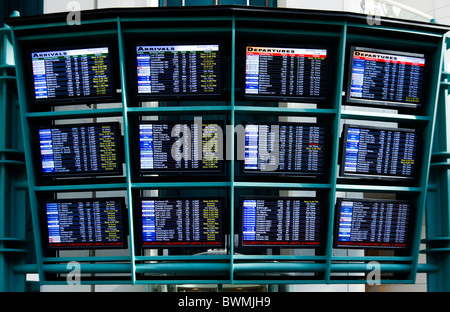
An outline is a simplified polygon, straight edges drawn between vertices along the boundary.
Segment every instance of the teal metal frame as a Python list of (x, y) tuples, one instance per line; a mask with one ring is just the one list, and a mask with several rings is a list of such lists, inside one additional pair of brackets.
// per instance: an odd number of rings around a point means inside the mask
[(422, 242), (427, 247), (420, 252), (427, 256), (427, 263), (437, 266), (440, 270), (427, 274), (427, 280), (429, 291), (450, 291), (450, 281), (449, 277), (450, 269), (450, 200), (449, 196), (450, 178), (450, 133), (449, 120), (450, 116), (449, 111), (449, 85), (450, 73), (445, 66), (448, 62), (448, 51), (450, 48), (450, 38), (445, 36), (443, 46), (443, 59), (447, 61), (442, 64), (442, 73), (438, 90), (439, 98), (436, 122), (432, 153), (426, 208), (425, 221), (426, 238)]
[[(421, 234), (432, 156), (448, 157), (448, 151), (431, 154), (438, 101), (443, 101), (442, 91), (448, 85), (441, 82), (446, 28), (416, 23), (398, 23), (394, 20), (382, 19), (380, 25), (369, 26), (358, 14), (337, 19), (321, 16), (297, 15), (295, 10), (267, 11), (266, 15), (253, 14), (252, 8), (235, 10), (227, 6), (223, 12), (214, 11), (208, 16), (195, 16), (194, 11), (180, 9), (174, 16), (162, 10), (155, 11), (160, 15), (136, 16), (122, 15), (82, 19), (83, 28), (67, 25), (61, 19), (20, 24), (10, 20), (15, 55), (24, 151), (28, 180), (29, 200), (33, 223), (36, 258), (36, 264), (17, 264), (14, 271), (22, 273), (32, 272), (39, 273), (40, 285), (65, 285), (64, 275), (71, 271), (66, 266), (71, 261), (78, 261), (82, 272), (90, 275), (81, 279), (81, 284), (183, 284), (187, 283), (244, 284), (367, 284), (367, 275), (371, 270), (370, 261), (378, 261), (383, 275), (380, 284), (397, 284), (414, 283), (418, 272), (429, 273), (430, 279), (443, 273), (440, 262), (419, 263)], [(236, 117), (244, 115), (306, 116), (328, 119), (333, 130), (331, 168), (324, 183), (297, 183), (243, 182), (235, 179), (235, 160), (231, 159), (229, 178), (226, 182), (134, 182), (131, 164), (130, 130), (131, 116), (158, 116), (168, 114), (226, 114), (233, 129), (237, 122)], [(141, 107), (134, 105), (129, 89), (126, 40), (133, 35), (150, 33), (170, 37), (179, 32), (206, 33), (209, 39), (217, 35), (227, 39), (231, 48), (230, 73), (230, 99), (211, 106), (187, 105), (182, 101), (176, 106)], [(80, 110), (31, 112), (29, 95), (25, 87), (24, 44), (39, 40), (55, 40), (70, 37), (72, 41), (82, 43), (85, 37), (107, 36), (117, 41), (119, 52), (122, 98), (122, 108), (97, 108)], [(295, 36), (307, 41), (313, 38), (333, 42), (335, 49), (336, 70), (333, 74), (332, 97), (326, 108), (291, 108), (266, 106), (256, 103), (243, 103), (234, 97), (238, 90), (237, 79), (237, 44), (244, 36), (276, 36), (280, 39)], [(133, 199), (134, 193), (144, 190), (163, 190), (167, 189), (225, 189), (230, 196), (230, 233), (228, 253), (223, 255), (172, 256), (140, 255), (134, 247)], [(34, 168), (33, 154), (30, 146), (32, 141), (31, 124), (44, 119), (71, 119), (90, 117), (119, 117), (123, 119), (125, 144), (125, 181), (120, 183), (45, 186), (38, 183)], [(239, 190), (315, 190), (324, 193), (328, 199), (328, 222), (325, 227), (326, 239), (323, 249), (312, 256), (280, 255), (243, 255), (235, 253), (235, 196)], [(40, 233), (38, 197), (46, 193), (120, 190), (126, 192), (129, 217), (130, 247), (128, 256), (46, 257), (43, 252)], [(349, 44), (363, 45), (374, 42), (383, 43), (383, 47), (395, 50), (400, 46), (406, 50), (419, 44), (431, 53), (430, 95), (423, 114), (418, 115), (377, 112), (362, 112), (345, 105), (342, 96)], [(339, 135), (341, 123), (345, 120), (364, 120), (393, 122), (421, 128), (423, 132), (423, 145), (420, 178), (415, 186), (356, 184), (338, 182)], [(332, 247), (336, 192), (350, 192), (366, 193), (413, 194), (417, 207), (412, 250), (407, 255), (335, 256)], [(431, 204), (427, 210), (427, 221), (436, 222), (435, 204)], [(431, 240), (449, 242), (449, 233), (444, 233)], [(434, 181), (435, 189), (447, 187), (442, 181)], [(94, 273), (110, 273), (113, 278), (104, 278)], [(359, 273), (359, 276), (342, 276), (341, 273)], [(183, 29), (171, 25), (177, 22), (183, 22)], [(438, 125), (447, 124), (440, 116)], [(231, 136), (232, 149), (235, 142)], [(448, 211), (439, 215), (448, 215)]]
[[(184, 6), (194, 6), (217, 5), (247, 5), (248, 1), (250, 6), (271, 7), (277, 7), (277, 0), (249, 0), (251, 1), (243, 0), (184, 0)], [(159, 7), (172, 7), (183, 6), (183, 0), (159, 0)]]
[(25, 291), (29, 288), (22, 274), (15, 271), (15, 266), (26, 263), (33, 254), (32, 239), (27, 231), (27, 222), (30, 216), (27, 200), (27, 184), (25, 172), (25, 163), (22, 143), (15, 70), (14, 64), (8, 63), (8, 56), (13, 56), (13, 48), (11, 38), (11, 31), (9, 27), (0, 28), (0, 291)]

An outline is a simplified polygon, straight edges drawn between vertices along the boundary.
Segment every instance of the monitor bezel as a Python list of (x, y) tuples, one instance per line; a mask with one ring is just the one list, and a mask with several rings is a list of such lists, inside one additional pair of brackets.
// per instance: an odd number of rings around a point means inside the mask
[[(47, 252), (62, 250), (91, 250), (95, 249), (102, 250), (112, 250), (127, 249), (128, 247), (129, 226), (128, 221), (129, 220), (125, 197), (104, 197), (92, 198), (85, 197), (81, 198), (55, 199), (39, 199), (40, 215), (40, 219), (41, 233), (42, 237), (41, 241), (43, 249)], [(120, 205), (120, 209), (122, 229), (122, 246), (95, 246), (95, 242), (93, 246), (50, 246), (50, 242), (48, 242), (49, 236), (46, 203), (79, 202), (81, 201), (84, 203), (90, 201), (117, 201)]]
[[(395, 55), (421, 58), (425, 59), (426, 64), (429, 58), (427, 57), (425, 53), (420, 53), (396, 51), (387, 49), (383, 49), (366, 47), (355, 46), (351, 46), (349, 58), (348, 73), (346, 96), (346, 104), (351, 105), (365, 106), (372, 107), (380, 107), (397, 109), (404, 108), (417, 108), (421, 107), (425, 103), (426, 91), (427, 90), (426, 83), (422, 83), (421, 97), (418, 103), (413, 103), (394, 101), (390, 101), (370, 99), (358, 98), (351, 97), (351, 91), (353, 67), (354, 58), (353, 57), (355, 51), (371, 52), (376, 53), (391, 54)], [(426, 81), (427, 72), (428, 66), (424, 66), (423, 80)]]
[[(31, 97), (30, 101), (33, 106), (41, 106), (45, 107), (52, 106), (58, 106), (84, 104), (86, 105), (106, 103), (117, 103), (122, 102), (120, 82), (120, 74), (115, 73), (119, 68), (115, 45), (111, 42), (102, 42), (98, 43), (89, 43), (76, 45), (72, 44), (68, 45), (58, 45), (49, 47), (29, 48), (25, 51), (27, 56), (26, 61), (26, 71), (28, 75), (26, 82), (27, 88), (32, 96)], [(111, 94), (103, 96), (86, 96), (57, 98), (37, 99), (35, 93), (33, 71), (31, 53), (38, 52), (53, 51), (74, 50), (92, 48), (101, 48), (103, 47), (107, 47), (110, 61), (110, 70)]]
[[(406, 251), (411, 249), (412, 241), (415, 204), (413, 200), (385, 199), (354, 198), (342, 197), (344, 198), (338, 197), (336, 201), (334, 220), (333, 233), (333, 248), (340, 249), (351, 249), (382, 250), (399, 250)], [(341, 205), (343, 201), (362, 202), (377, 203), (375, 202), (384, 203), (396, 203), (400, 204), (402, 203), (409, 204), (408, 221), (408, 226), (405, 237), (405, 246), (396, 246), (356, 245), (339, 245), (338, 240), (339, 236)]]
[(136, 128), (135, 132), (137, 136), (137, 144), (134, 144), (133, 153), (134, 162), (137, 170), (138, 175), (143, 176), (151, 174), (168, 174), (181, 173), (204, 174), (210, 174), (214, 173), (219, 174), (224, 174), (225, 172), (226, 139), (225, 122), (224, 120), (202, 120), (202, 124), (205, 123), (217, 123), (222, 130), (223, 138), (223, 144), (222, 148), (223, 152), (223, 159), (219, 161), (219, 169), (194, 169), (190, 168), (186, 169), (180, 168), (152, 169), (141, 169), (140, 164), (141, 157), (140, 154), (140, 138), (139, 131), (141, 124), (166, 124), (170, 125), (183, 124), (194, 124), (194, 120), (182, 120), (178, 121), (172, 120), (142, 120), (136, 123)]
[[(418, 131), (416, 129), (404, 128), (395, 128), (383, 127), (349, 124), (344, 124), (341, 140), (341, 145), (342, 149), (339, 174), (339, 178), (356, 179), (372, 180), (391, 181), (413, 181), (417, 179), (419, 172), (418, 167), (420, 155), (417, 151), (420, 143), (420, 139), (418, 135)], [(415, 148), (416, 150), (416, 155), (414, 169), (414, 175), (410, 176), (392, 175), (379, 174), (359, 173), (351, 173), (345, 172), (345, 167), (347, 144), (348, 132), (348, 128), (359, 128), (375, 130), (381, 130), (394, 131), (414, 133), (416, 134), (416, 144)]]
[[(193, 249), (222, 249), (226, 248), (226, 242), (225, 238), (227, 234), (226, 224), (226, 214), (227, 204), (225, 196), (207, 196), (203, 197), (195, 196), (192, 197), (186, 196), (177, 197), (173, 196), (140, 196), (135, 198), (133, 211), (134, 229), (134, 242), (136, 250), (153, 249), (175, 249), (179, 250), (180, 248)], [(196, 244), (189, 244), (184, 241), (180, 244), (167, 244), (145, 245), (143, 241), (142, 220), (142, 201), (147, 201), (156, 200), (160, 200), (162, 201), (167, 200), (218, 200), (222, 202), (222, 208), (220, 222), (221, 233), (220, 236), (220, 245)]]
[[(325, 207), (326, 201), (324, 196), (315, 196), (317, 197), (309, 196), (269, 196), (247, 195), (240, 195), (239, 198), (239, 211), (238, 228), (240, 237), (239, 240), (239, 247), (242, 248), (294, 248), (305, 249), (303, 248), (315, 249), (319, 249), (326, 245), (325, 237), (326, 229), (325, 230), (326, 222), (324, 222), (326, 217), (325, 215), (326, 209)], [(273, 201), (280, 200), (314, 200), (319, 201), (320, 220), (319, 222), (320, 226), (319, 235), (319, 243), (317, 244), (281, 244), (272, 243), (270, 244), (244, 244), (243, 229), (244, 207), (244, 200), (269, 200)]]
[(282, 125), (303, 126), (307, 126), (322, 127), (324, 130), (324, 142), (323, 165), (323, 170), (321, 173), (319, 172), (308, 173), (295, 171), (281, 171), (277, 170), (271, 171), (253, 170), (245, 169), (245, 131), (244, 134), (244, 160), (239, 160), (240, 164), (240, 171), (242, 175), (249, 176), (272, 176), (270, 175), (283, 176), (295, 177), (304, 178), (322, 178), (326, 176), (327, 167), (331, 158), (329, 148), (327, 151), (325, 148), (330, 145), (330, 137), (327, 133), (329, 129), (321, 122), (312, 123), (302, 122), (303, 123), (295, 122), (271, 122), (247, 121), (241, 123), (244, 128), (244, 132), (247, 125)]
[[(49, 125), (48, 126), (40, 125), (34, 128), (35, 146), (35, 151), (36, 170), (38, 170), (38, 176), (44, 179), (75, 177), (115, 176), (119, 176), (123, 175), (123, 165), (124, 159), (122, 153), (124, 143), (122, 134), (121, 133), (121, 127), (119, 122), (100, 122), (98, 123), (85, 123), (71, 124)], [(105, 125), (114, 126), (116, 134), (116, 148), (117, 170), (105, 172), (94, 172), (96, 171), (80, 172), (44, 173), (42, 170), (42, 156), (40, 146), (39, 130), (46, 129), (53, 129), (69, 127), (79, 127), (102, 126)]]
[[(307, 103), (311, 103), (322, 104), (327, 102), (331, 97), (331, 91), (330, 86), (332, 71), (330, 60), (332, 58), (333, 50), (332, 45), (307, 43), (303, 44), (293, 43), (288, 43), (284, 44), (277, 41), (277, 42), (272, 41), (262, 42), (247, 41), (242, 43), (241, 51), (242, 59), (242, 73), (238, 76), (241, 81), (239, 84), (241, 90), (238, 94), (238, 98), (243, 100), (258, 101), (286, 102)], [(321, 97), (290, 95), (282, 95), (250, 94), (246, 94), (246, 80), (247, 52), (246, 54), (247, 47), (252, 47), (252, 46), (264, 48), (307, 49), (323, 49), (327, 51), (326, 64), (326, 74), (325, 76), (326, 80), (324, 89), (326, 94)]]
[[(133, 94), (133, 99), (136, 101), (178, 101), (182, 100), (191, 101), (216, 101), (225, 99), (225, 93), (224, 89), (225, 85), (224, 81), (225, 71), (225, 63), (223, 57), (225, 48), (222, 40), (174, 41), (150, 41), (152, 40), (144, 41), (140, 40), (138, 41), (133, 41), (130, 45), (133, 49), (130, 54), (132, 59), (130, 67), (131, 67), (130, 74), (131, 89)], [(187, 45), (218, 45), (218, 56), (217, 60), (220, 62), (218, 67), (219, 71), (218, 76), (218, 93), (204, 94), (199, 93), (187, 94), (182, 93), (154, 94), (138, 94), (138, 87), (137, 64), (137, 53), (136, 48), (139, 46), (184, 46)]]

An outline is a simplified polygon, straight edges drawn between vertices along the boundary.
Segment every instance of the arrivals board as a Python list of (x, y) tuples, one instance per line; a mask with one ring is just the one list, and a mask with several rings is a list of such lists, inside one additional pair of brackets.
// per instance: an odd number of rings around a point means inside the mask
[(38, 102), (54, 103), (64, 101), (68, 104), (75, 100), (82, 100), (88, 103), (102, 99), (105, 101), (112, 98), (115, 92), (113, 88), (112, 61), (109, 47), (91, 47), (89, 48), (73, 49), (42, 51), (35, 51), (31, 52), (32, 67), (33, 73), (34, 99)]
[(220, 94), (220, 49), (218, 44), (210, 44), (206, 45), (159, 45), (155, 46), (141, 45), (136, 46), (137, 74), (137, 92), (138, 96), (158, 97), (189, 96), (216, 96)]
[(126, 248), (127, 244), (126, 219), (123, 199), (116, 198), (100, 199), (93, 198), (91, 199), (77, 199), (49, 200), (45, 202), (45, 206), (47, 237), (48, 242), (47, 246), (52, 249), (74, 249), (97, 248)]
[(223, 198), (143, 198), (139, 201), (141, 212), (139, 218), (140, 229), (141, 235), (137, 239), (141, 240), (142, 248), (171, 247), (221, 247), (224, 243), (224, 236), (222, 225), (224, 202)]
[(148, 121), (139, 124), (139, 166), (141, 173), (162, 172), (179, 172), (183, 171), (204, 172), (220, 172), (223, 168), (223, 122), (218, 121), (182, 122)]
[(119, 174), (122, 170), (122, 165), (120, 161), (119, 145), (120, 127), (119, 123), (98, 123), (94, 124), (62, 125), (57, 126), (43, 127), (38, 130), (41, 166), (41, 173), (45, 176), (67, 176), (102, 175), (110, 175)]

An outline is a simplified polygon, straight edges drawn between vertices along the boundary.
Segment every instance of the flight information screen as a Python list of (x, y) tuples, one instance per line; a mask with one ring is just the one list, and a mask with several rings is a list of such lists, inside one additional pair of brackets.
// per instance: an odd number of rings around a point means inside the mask
[(220, 198), (175, 198), (171, 199), (165, 198), (145, 198), (140, 201), (142, 211), (140, 223), (142, 224), (142, 247), (154, 248), (161, 247), (219, 247), (223, 246), (224, 238), (222, 227), (222, 217), (224, 206), (224, 200)]
[(352, 50), (350, 86), (348, 94), (348, 102), (364, 103), (368, 103), (380, 105), (386, 105), (415, 107), (422, 103), (424, 79), (425, 61), (425, 55), (360, 48), (353, 48)]
[(259, 96), (292, 97), (320, 99), (326, 97), (327, 83), (327, 49), (286, 48), (246, 46), (246, 65), (245, 94), (248, 96), (254, 95)]
[(242, 202), (242, 246), (276, 246), (297, 247), (301, 246), (305, 247), (316, 247), (320, 245), (321, 203), (317, 198), (244, 198)]
[(124, 220), (126, 219), (123, 199), (113, 198), (103, 199), (69, 199), (49, 201), (45, 202), (46, 222), (48, 233), (48, 247), (54, 249), (73, 249), (96, 248), (127, 248), (127, 243), (126, 238), (127, 234), (125, 230), (127, 228)]
[(210, 44), (208, 45), (174, 45), (148, 46), (140, 45), (136, 46), (137, 62), (137, 93), (141, 96), (154, 96), (201, 95), (220, 95), (220, 53), (218, 44)]
[(53, 126), (39, 129), (39, 142), (41, 161), (41, 171), (44, 176), (83, 175), (100, 175), (119, 174), (122, 168), (119, 160), (118, 143), (120, 132), (120, 127), (119, 123), (100, 123), (96, 124), (67, 125)]
[(216, 121), (208, 122), (203, 121), (199, 122), (148, 122), (139, 124), (140, 156), (139, 160), (141, 172), (193, 171), (201, 171), (218, 172), (222, 171), (223, 165), (223, 122)]
[(314, 124), (276, 123), (278, 124), (245, 124), (245, 149), (244, 172), (297, 174), (306, 175), (314, 175), (323, 174), (326, 148), (325, 143), (325, 127)]
[(338, 199), (337, 206), (337, 218), (334, 247), (381, 248), (408, 248), (408, 235), (412, 203), (407, 201), (370, 200), (360, 199)]
[(414, 178), (416, 171), (417, 146), (418, 140), (417, 135), (414, 130), (375, 128), (363, 126), (354, 126), (346, 125), (344, 129), (344, 163), (342, 167), (344, 176), (356, 175), (401, 178)]
[(37, 101), (41, 101), (73, 99), (85, 99), (110, 98), (113, 96), (112, 67), (112, 62), (109, 49), (108, 47), (95, 47), (90, 48), (31, 52), (34, 88), (34, 96)]

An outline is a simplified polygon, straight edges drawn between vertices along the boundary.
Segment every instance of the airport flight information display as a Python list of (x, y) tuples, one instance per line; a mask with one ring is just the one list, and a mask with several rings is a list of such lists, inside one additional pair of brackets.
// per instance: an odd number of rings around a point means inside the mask
[(96, 248), (126, 248), (127, 244), (126, 239), (127, 234), (126, 230), (123, 199), (97, 199), (80, 199), (50, 200), (45, 202), (46, 219), (48, 234), (48, 247), (54, 249), (73, 249)]
[(288, 48), (248, 46), (246, 48), (246, 65), (245, 94), (248, 96), (265, 96), (298, 98), (311, 99), (324, 99), (326, 95), (327, 83), (327, 49)]
[(223, 246), (222, 214), (224, 207), (224, 200), (220, 198), (144, 198), (140, 200), (142, 212), (141, 216), (142, 232), (142, 247), (154, 248), (159, 247), (219, 247)]
[(367, 103), (379, 105), (414, 107), (422, 104), (423, 89), (425, 69), (425, 55), (361, 48), (354, 47), (352, 50), (350, 86), (348, 97), (348, 103)]
[(150, 172), (187, 171), (220, 172), (222, 169), (223, 156), (221, 154), (223, 142), (221, 136), (223, 127), (221, 122), (216, 121), (208, 122), (203, 121), (199, 122), (158, 122), (148, 122), (139, 124), (140, 156), (140, 171), (143, 173)]
[(297, 246), (316, 247), (320, 245), (321, 204), (319, 200), (315, 198), (244, 198), (242, 201), (242, 245), (247, 246), (284, 246), (295, 247)]
[(112, 75), (110, 52), (108, 47), (94, 47), (92, 48), (31, 52), (35, 100), (40, 101), (75, 99), (87, 99), (110, 98), (113, 96)]
[(119, 123), (99, 123), (95, 124), (64, 125), (47, 127), (39, 129), (39, 140), (41, 160), (41, 171), (44, 176), (85, 175), (106, 175), (119, 174), (121, 170), (121, 163), (119, 162), (118, 143), (120, 132), (120, 127)]
[(314, 124), (276, 123), (271, 124), (245, 124), (245, 149), (244, 172), (296, 174), (305, 175), (319, 175), (324, 173), (325, 145), (325, 127)]
[(340, 167), (344, 176), (388, 177), (393, 178), (406, 178), (410, 179), (415, 177), (416, 170), (418, 135), (414, 130), (402, 129), (375, 128), (363, 126), (356, 126), (346, 125), (344, 128), (344, 165)]
[(337, 228), (335, 234), (335, 241), (334, 245), (337, 247), (378, 248), (408, 248), (408, 242), (409, 220), (411, 212), (412, 203), (408, 201), (353, 199), (338, 199), (337, 204)]
[(139, 96), (151, 96), (155, 97), (162, 96), (193, 95), (220, 95), (220, 53), (218, 44), (210, 44), (208, 45), (174, 45), (148, 46), (140, 45), (136, 46), (137, 64), (137, 92)]

